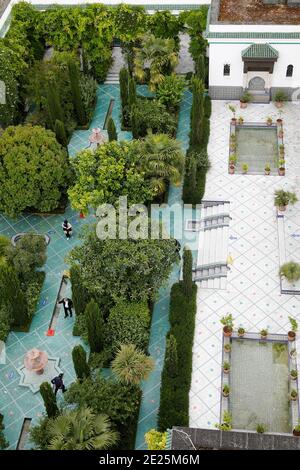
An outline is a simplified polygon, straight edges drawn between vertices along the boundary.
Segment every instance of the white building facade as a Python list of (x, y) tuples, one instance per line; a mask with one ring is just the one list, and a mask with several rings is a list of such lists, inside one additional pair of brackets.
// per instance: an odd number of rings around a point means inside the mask
[[(222, 0), (212, 0), (209, 15), (206, 36), (209, 46), (209, 87), (211, 99), (239, 99), (243, 92), (249, 90), (259, 101), (266, 102), (280, 89), (291, 99), (297, 99), (298, 91), (300, 96), (300, 5), (299, 9), (299, 24), (276, 24), (224, 22), (219, 20), (219, 11)], [(288, 4), (280, 8), (289, 9)]]

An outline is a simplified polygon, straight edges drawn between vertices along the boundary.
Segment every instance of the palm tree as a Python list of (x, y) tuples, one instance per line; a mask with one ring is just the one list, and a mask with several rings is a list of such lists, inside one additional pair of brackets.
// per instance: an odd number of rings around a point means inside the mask
[(169, 39), (157, 38), (152, 34), (148, 34), (143, 37), (141, 47), (133, 49), (135, 53), (134, 64), (134, 75), (139, 80), (145, 80), (145, 65), (150, 69), (150, 74), (149, 87), (151, 91), (155, 91), (158, 84), (161, 83), (166, 73), (171, 73), (177, 64), (178, 62), (178, 55), (175, 51), (175, 44), (174, 39)]
[(137, 385), (143, 380), (147, 379), (149, 375), (152, 371), (154, 367), (154, 363), (153, 359), (147, 356), (141, 351), (137, 349), (135, 345), (131, 344), (127, 344), (125, 345), (121, 345), (117, 353), (115, 358), (112, 363), (112, 369), (115, 374), (121, 382), (128, 384), (133, 384)]
[(89, 407), (83, 407), (78, 409), (70, 411), (65, 411), (57, 417), (50, 420), (47, 429), (49, 438), (48, 450), (99, 450), (108, 449), (118, 441), (118, 433), (112, 430), (109, 419), (105, 414), (96, 415)]
[(140, 163), (146, 177), (150, 179), (152, 188), (158, 195), (163, 193), (166, 189), (166, 183), (178, 184), (180, 182), (184, 166), (184, 156), (179, 142), (164, 134), (149, 134), (140, 145), (140, 150), (141, 154)]

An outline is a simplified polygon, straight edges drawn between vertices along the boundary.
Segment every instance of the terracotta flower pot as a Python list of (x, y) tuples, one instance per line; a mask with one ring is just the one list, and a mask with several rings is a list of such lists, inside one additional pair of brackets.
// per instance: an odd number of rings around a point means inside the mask
[(279, 109), (283, 107), (283, 102), (277, 101), (279, 102), (275, 102), (275, 106)]
[(236, 118), (232, 118), (231, 121), (232, 125), (236, 125), (237, 119)]
[(265, 175), (270, 175), (271, 171), (269, 170), (265, 170)]
[(264, 340), (266, 340), (267, 339), (267, 335), (263, 336), (264, 335), (261, 335), (261, 339)]
[(282, 124), (283, 121), (280, 117), (279, 119), (278, 117), (277, 122), (279, 125)]
[(295, 396), (290, 396), (290, 398), (292, 401), (296, 401), (298, 398), (298, 394), (297, 396), (293, 397)]
[(240, 108), (243, 109), (247, 108), (247, 103), (245, 102), (240, 101)]
[(229, 397), (229, 393), (226, 393), (222, 392), (223, 397), (228, 398)]
[(227, 369), (223, 369), (224, 374), (229, 374), (229, 371), (231, 370)]
[(230, 165), (229, 168), (229, 174), (234, 174), (235, 172), (235, 167), (232, 165)]
[(223, 331), (224, 336), (226, 337), (230, 337), (232, 334), (232, 328), (228, 327), (229, 326), (224, 326)]
[(278, 210), (281, 212), (285, 212), (286, 211), (286, 207), (288, 206), (280, 205), (282, 206), (278, 206)]
[(293, 431), (293, 435), (296, 436), (298, 436), (299, 438), (300, 434), (300, 431), (298, 431), (294, 429)]
[(293, 331), (289, 331), (288, 334), (288, 340), (290, 341), (294, 341), (296, 337), (296, 333)]
[(279, 131), (278, 133), (278, 137), (281, 139), (282, 139), (284, 134), (283, 131)]
[(285, 168), (279, 168), (278, 171), (279, 176), (284, 176), (285, 174)]
[(292, 378), (290, 379), (294, 381), (297, 380), (297, 376), (292, 376), (291, 374), (290, 378)]

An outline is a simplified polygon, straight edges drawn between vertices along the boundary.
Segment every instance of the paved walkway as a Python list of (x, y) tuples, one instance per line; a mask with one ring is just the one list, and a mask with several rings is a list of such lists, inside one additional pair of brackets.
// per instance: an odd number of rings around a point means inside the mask
[[(222, 326), (219, 319), (228, 313), (232, 313), (236, 327), (241, 325), (248, 331), (258, 332), (263, 328), (268, 328), (270, 333), (286, 333), (289, 328), (288, 315), (300, 320), (300, 296), (281, 295), (278, 276), (279, 260), (276, 212), (274, 205), (274, 189), (281, 188), (299, 190), (300, 167), (299, 162), (299, 140), (298, 125), (300, 114), (299, 106), (289, 103), (285, 105), (283, 117), (284, 121), (284, 136), (286, 151), (287, 169), (285, 177), (274, 176), (228, 175), (229, 133), (230, 112), (225, 101), (214, 101), (211, 119), (211, 133), (209, 145), (209, 155), (212, 166), (207, 176), (205, 199), (230, 201), (230, 214), (232, 218), (229, 231), (229, 252), (233, 259), (226, 290), (214, 290), (198, 289), (198, 304), (193, 354), (193, 374), (190, 395), (190, 427), (214, 428), (220, 417), (222, 342)], [(300, 235), (300, 202), (287, 210), (287, 220), (286, 247), (291, 258), (300, 261), (299, 238), (291, 235), (296, 234)], [(278, 117), (278, 113), (273, 104), (260, 105), (250, 104), (247, 109), (240, 112), (247, 122), (264, 122), (267, 116)], [(299, 351), (300, 338), (298, 334), (297, 347)]]
[(189, 72), (194, 72), (194, 62), (192, 57), (189, 51), (190, 37), (187, 33), (179, 33), (180, 43), (179, 63), (176, 67), (175, 72), (178, 74), (185, 74)]

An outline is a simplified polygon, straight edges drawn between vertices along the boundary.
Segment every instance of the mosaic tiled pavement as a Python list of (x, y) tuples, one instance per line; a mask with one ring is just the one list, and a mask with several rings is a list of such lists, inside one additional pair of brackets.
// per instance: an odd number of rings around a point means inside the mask
[[(199, 289), (195, 337), (193, 352), (193, 368), (192, 385), (190, 393), (190, 426), (194, 427), (213, 428), (220, 418), (222, 339), (221, 317), (229, 312), (234, 316), (236, 328), (241, 325), (247, 330), (256, 332), (263, 328), (268, 328), (270, 333), (286, 333), (289, 328), (288, 315), (300, 320), (300, 296), (280, 295), (278, 271), (279, 267), (279, 258), (276, 213), (274, 206), (274, 190), (280, 188), (296, 190), (300, 199), (299, 189), (300, 173), (299, 148), (300, 140), (298, 128), (300, 110), (298, 104), (290, 103), (285, 105), (283, 114), (287, 169), (285, 177), (274, 176), (228, 175), (228, 152), (230, 112), (225, 101), (214, 101), (211, 122), (211, 133), (209, 145), (209, 156), (212, 165), (207, 177), (205, 198), (215, 200), (229, 200), (231, 220), (229, 232), (229, 252), (234, 262), (230, 269), (226, 290), (213, 290)], [(300, 261), (300, 201), (294, 206), (288, 208), (286, 215), (286, 248), (289, 259)], [(247, 109), (239, 112), (247, 122), (264, 122), (267, 116), (278, 117), (278, 113), (273, 103), (264, 105), (250, 104)], [(300, 339), (298, 334), (297, 346), (298, 352), (300, 347)]]

